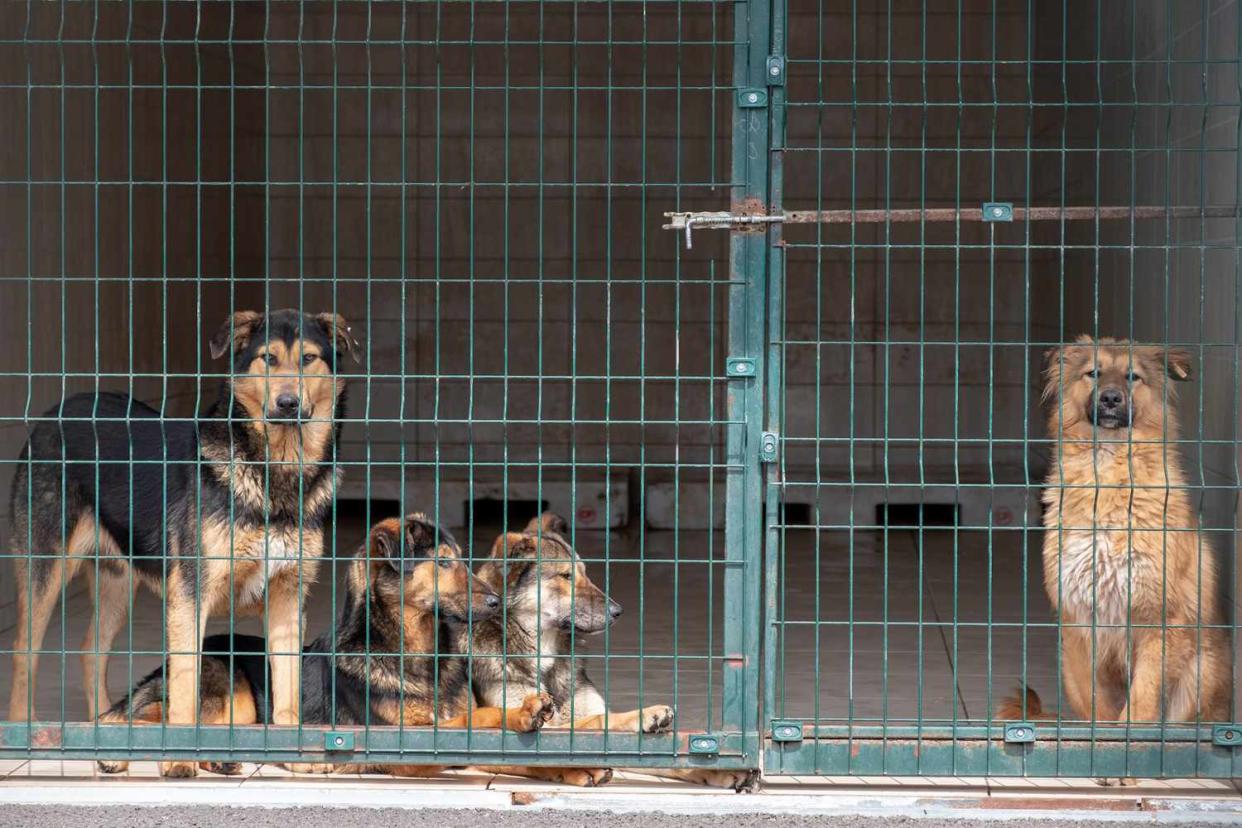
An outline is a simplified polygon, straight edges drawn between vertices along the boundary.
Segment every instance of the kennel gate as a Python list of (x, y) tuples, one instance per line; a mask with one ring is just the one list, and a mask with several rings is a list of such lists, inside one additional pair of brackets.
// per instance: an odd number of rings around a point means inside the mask
[[(584, 554), (596, 574), (637, 569), (638, 642), (588, 665), (606, 691), (636, 663), (636, 704), (705, 697), (704, 718), (663, 736), (561, 731), (529, 736), (434, 729), (96, 726), (73, 717), (66, 611), (44, 661), (60, 661), (60, 716), (3, 726), (3, 757), (398, 761), (750, 768), (762, 761), (767, 773), (1239, 776), (1226, 722), (1197, 728), (1032, 723), (1025, 731), (989, 719), (993, 698), (1023, 679), (1056, 698), (1055, 626), (1039, 613), (1039, 452), (1048, 450), (1035, 391), (1042, 349), (1084, 332), (1190, 345), (1205, 378), (1184, 396), (1203, 518), (1232, 579), (1237, 401), (1238, 11), (1233, 3), (846, 3), (765, 1), (532, 3), (32, 4), (3, 22), (3, 104), (19, 138), (4, 162), (4, 201), (24, 229), (2, 264), (7, 294), (26, 319), (8, 329), (6, 420), (14, 433), (65, 389), (122, 387), (166, 401), (171, 417), (189, 416), (219, 376), (198, 349), (228, 308), (289, 305), (357, 314), (371, 352), (355, 376), (343, 455), (353, 496), (409, 503), (469, 526), (464, 545), (483, 555), (489, 539), (473, 529), (488, 500), (555, 505), (594, 529), (634, 521), (636, 542), (602, 539)], [(706, 579), (706, 644), (678, 642), (682, 575)], [(161, 653), (131, 638), (113, 649), (130, 685)], [(652, 606), (675, 612), (671, 653), (648, 644)], [(672, 688), (645, 689), (662, 665), (673, 665)], [(649, 596), (661, 566), (672, 576), (672, 594)], [(108, 319), (125, 320), (123, 344), (106, 336)], [(345, 560), (356, 537), (340, 538), (331, 557)], [(564, 361), (544, 345), (571, 342)], [(670, 557), (655, 530), (673, 530)], [(19, 444), (4, 444), (10, 474)]]
[[(1235, 595), (1238, 470), (1238, 117), (1242, 18), (1235, 3), (821, 3), (774, 3), (768, 198), (759, 227), (735, 216), (677, 218), (688, 239), (694, 227), (726, 226), (764, 236), (769, 257), (767, 419), (772, 449), (766, 476), (765, 774), (1161, 777), (1237, 777), (1240, 768), (1235, 723), (1080, 722), (1057, 701), (1061, 676), (1057, 621), (1044, 598), (1040, 493), (1048, 455), (1055, 450), (1039, 406), (1044, 352), (1083, 333), (1182, 346), (1202, 370), (1179, 404), (1187, 428), (1176, 448), (1189, 461), (1191, 501), (1222, 569), (1225, 594)], [(994, 705), (1020, 683), (1038, 689), (1057, 721), (998, 722)], [(1220, 622), (1236, 632), (1232, 608)]]

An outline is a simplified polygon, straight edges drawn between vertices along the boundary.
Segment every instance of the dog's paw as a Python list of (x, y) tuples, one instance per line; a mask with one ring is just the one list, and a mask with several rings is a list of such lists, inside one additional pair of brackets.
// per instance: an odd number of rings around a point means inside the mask
[(672, 773), (673, 777), (689, 783), (713, 787), (732, 789), (736, 792), (743, 793), (755, 791), (758, 780), (758, 770), (721, 770), (699, 769), (683, 769)]
[(1096, 784), (1105, 787), (1133, 787), (1138, 785), (1138, 780), (1133, 777), (1105, 777), (1096, 779)]
[(517, 730), (527, 732), (539, 730), (556, 715), (557, 708), (553, 699), (549, 694), (541, 692), (527, 696), (522, 705), (520, 712)]
[(97, 760), (97, 767), (101, 773), (112, 774), (122, 773), (127, 771), (129, 763), (123, 760)]
[(565, 784), (581, 787), (597, 787), (608, 783), (612, 779), (613, 773), (611, 769), (605, 768), (564, 768), (557, 772), (555, 781)]
[(170, 778), (189, 778), (197, 775), (197, 767), (195, 763), (182, 761), (166, 761), (160, 763), (160, 772), (162, 776)]
[(330, 763), (283, 763), (282, 767), (294, 773), (311, 774), (332, 774), (336, 766)]
[(237, 762), (213, 762), (200, 763), (200, 769), (207, 772), (224, 775), (237, 775), (241, 773), (242, 767), (241, 763)]
[(640, 730), (645, 733), (661, 733), (670, 729), (674, 720), (674, 711), (672, 707), (665, 705), (656, 705), (643, 708), (640, 717)]

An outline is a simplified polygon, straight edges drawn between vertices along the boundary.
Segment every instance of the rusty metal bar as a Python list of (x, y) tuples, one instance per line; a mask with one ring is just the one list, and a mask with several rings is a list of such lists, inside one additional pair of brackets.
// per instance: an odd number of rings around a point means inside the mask
[(1237, 218), (1242, 211), (1236, 206), (1206, 207), (1190, 206), (1168, 207), (1154, 205), (1132, 206), (1109, 206), (1042, 207), (1013, 207), (1006, 210), (1007, 217), (1001, 220), (981, 209), (933, 208), (874, 209), (862, 210), (795, 210), (776, 215), (761, 215), (715, 211), (693, 212), (667, 212), (663, 215), (671, 221), (661, 226), (667, 230), (684, 231), (687, 249), (692, 249), (692, 229), (736, 229), (773, 224), (865, 224), (931, 222), (976, 222), (1007, 223), (1027, 221), (1071, 221), (1176, 218)]

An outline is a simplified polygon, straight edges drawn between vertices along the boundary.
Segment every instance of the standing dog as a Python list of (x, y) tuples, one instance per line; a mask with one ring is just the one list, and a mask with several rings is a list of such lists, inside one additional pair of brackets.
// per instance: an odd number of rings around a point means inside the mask
[[(521, 733), (539, 729), (553, 714), (553, 701), (547, 694), (532, 694), (510, 709), (475, 707), (464, 657), (454, 651), (457, 626), (496, 615), (501, 600), (489, 586), (471, 574), (453, 537), (416, 513), (404, 519), (392, 518), (376, 523), (348, 570), (345, 601), (337, 625), (308, 645), (302, 658), (302, 713), (304, 725), (362, 726), (504, 727)], [(204, 642), (200, 720), (213, 725), (271, 723), (273, 700), (267, 691), (263, 655), (267, 642), (251, 636), (209, 636)], [(163, 722), (164, 670), (160, 669), (141, 680), (128, 697), (100, 716), (103, 723)], [(421, 777), (437, 772), (438, 766), (310, 764), (290, 766), (299, 771), (352, 773), (369, 772)], [(240, 772), (237, 764), (205, 763), (203, 768), (226, 773)], [(105, 772), (122, 772), (128, 763), (111, 761), (98, 763)]]
[[(1176, 444), (1179, 432), (1173, 383), (1190, 379), (1189, 356), (1180, 351), (1085, 336), (1049, 354), (1044, 400), (1055, 400), (1048, 427), (1058, 442), (1043, 494), (1045, 531), (1043, 557), (1047, 593), (1061, 620), (1061, 649), (1066, 698), (1075, 715), (1082, 720), (1150, 722), (1224, 721), (1228, 718), (1230, 697), (1229, 641), (1219, 624), (1216, 560), (1200, 531)], [(1037, 694), (1027, 689), (1025, 698), (1008, 699), (997, 713), (1003, 718), (1047, 717)]]
[[(156, 410), (123, 394), (79, 394), (61, 402), (35, 427), (21, 456), (12, 491), (13, 546), (18, 592), (18, 619), (9, 720), (24, 720), (33, 715), (36, 661), (50, 617), (65, 584), (81, 571), (91, 579), (95, 611), (82, 648), (90, 716), (109, 704), (106, 683), (107, 652), (127, 617), (134, 583), (142, 582), (165, 596), (169, 671), (167, 720), (175, 724), (194, 724), (198, 707), (195, 687), (202, 629), (212, 613), (264, 614), (267, 626), (276, 722), (294, 725), (299, 717), (299, 674), (304, 594), (315, 577), (323, 547), (323, 522), (341, 475), (333, 460), (346, 383), (335, 371), (341, 354), (359, 355), (344, 318), (333, 314), (305, 315), (294, 310), (235, 313), (209, 342), (213, 359), (231, 352), (232, 368), (207, 416), (194, 422), (164, 422)], [(166, 776), (193, 776), (195, 765), (181, 761), (160, 764)]]
[[(623, 609), (591, 581), (581, 560), (567, 539), (568, 524), (561, 516), (548, 512), (532, 520), (522, 533), (506, 532), (494, 541), (490, 559), (479, 567), (478, 576), (501, 594), (505, 608), (503, 615), (475, 624), (470, 631), (474, 660), (472, 675), (475, 692), (482, 704), (506, 706), (533, 692), (550, 692), (559, 712), (550, 726), (579, 729), (656, 733), (668, 730), (673, 724), (673, 709), (664, 704), (626, 712), (609, 712), (604, 698), (573, 655), (573, 639), (602, 632), (621, 615)], [(599, 785), (611, 779), (611, 769), (512, 767), (495, 770), (585, 786)], [(751, 771), (686, 770), (642, 771), (698, 783), (740, 789), (754, 782)]]

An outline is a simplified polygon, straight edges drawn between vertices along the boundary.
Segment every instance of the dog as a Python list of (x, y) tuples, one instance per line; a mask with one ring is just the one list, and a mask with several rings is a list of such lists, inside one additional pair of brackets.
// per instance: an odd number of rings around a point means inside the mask
[[(1072, 344), (1049, 352), (1043, 401), (1054, 401), (1047, 425), (1057, 444), (1043, 493), (1044, 527), (1043, 562), (1047, 594), (1059, 617), (1065, 697), (1076, 718), (1087, 721), (1156, 722), (1226, 721), (1229, 716), (1231, 659), (1227, 634), (1219, 625), (1217, 563), (1207, 538), (1200, 532), (1177, 448), (1176, 384), (1191, 379), (1190, 355), (1180, 350), (1081, 336)], [(1000, 719), (1049, 718), (1037, 692), (1022, 687), (997, 710)]]
[[(37, 660), (47, 625), (64, 585), (80, 572), (88, 575), (95, 610), (82, 647), (89, 716), (109, 706), (106, 675), (107, 653), (127, 618), (134, 585), (140, 582), (165, 596), (169, 668), (167, 721), (193, 725), (198, 710), (196, 685), (202, 629), (211, 614), (266, 615), (276, 723), (296, 724), (299, 717), (299, 672), (305, 592), (315, 579), (323, 546), (323, 524), (342, 474), (334, 458), (345, 398), (345, 381), (335, 370), (344, 354), (358, 359), (358, 347), (345, 320), (337, 314), (280, 310), (269, 313), (235, 312), (209, 341), (212, 358), (231, 355), (231, 369), (207, 414), (193, 422), (165, 422), (157, 410), (124, 394), (75, 394), (48, 411), (23, 449), (12, 489), (12, 548), (16, 570), (18, 620), (9, 720), (33, 719)], [(160, 770), (167, 776), (193, 776), (194, 763), (166, 760)]]
[[(588, 576), (582, 561), (566, 537), (569, 524), (558, 514), (547, 512), (531, 520), (521, 533), (503, 532), (493, 543), (489, 559), (479, 566), (477, 576), (503, 596), (504, 613), (472, 625), (467, 643), (474, 656), (472, 679), (478, 703), (505, 707), (534, 692), (549, 692), (558, 710), (549, 727), (653, 733), (670, 730), (675, 714), (668, 705), (654, 705), (626, 712), (608, 711), (606, 701), (573, 654), (573, 641), (602, 632), (622, 614), (622, 607), (606, 595)], [(491, 770), (588, 787), (603, 784), (611, 779), (612, 769), (517, 767), (510, 766)], [(641, 771), (697, 783), (742, 789), (754, 784), (754, 774), (749, 771), (682, 770)]]
[[(307, 646), (302, 657), (302, 724), (363, 727), (375, 725), (504, 728), (522, 733), (537, 730), (554, 715), (554, 702), (547, 693), (532, 693), (507, 710), (475, 706), (465, 657), (453, 651), (457, 627), (496, 615), (501, 599), (491, 587), (471, 573), (454, 538), (418, 513), (377, 522), (349, 565), (345, 599), (337, 625)], [(273, 700), (266, 685), (263, 654), (268, 643), (260, 638), (233, 634), (205, 638), (199, 720), (206, 724), (265, 724), (273, 722)], [(164, 720), (165, 669), (159, 669), (142, 679), (128, 695), (100, 717), (101, 723), (160, 723)], [(433, 776), (438, 766), (306, 763), (288, 766), (300, 772), (385, 773), (403, 776)], [(236, 763), (204, 763), (204, 769), (225, 773), (241, 772)], [(98, 764), (107, 773), (123, 772), (128, 763), (110, 760)]]

